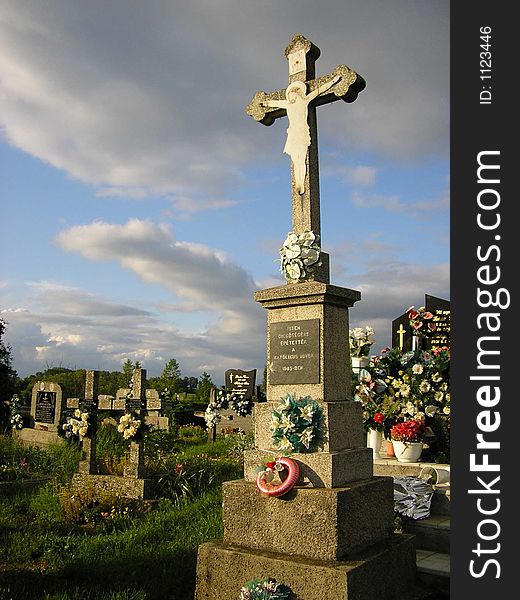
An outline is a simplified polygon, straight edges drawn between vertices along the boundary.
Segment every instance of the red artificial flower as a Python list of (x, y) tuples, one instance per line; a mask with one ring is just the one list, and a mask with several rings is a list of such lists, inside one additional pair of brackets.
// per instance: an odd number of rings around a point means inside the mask
[(383, 413), (379, 412), (375, 413), (373, 418), (374, 422), (378, 423), (379, 424), (383, 423), (385, 418)]
[(410, 306), (405, 312), (408, 313), (414, 309), (414, 306)]
[(423, 314), (423, 318), (428, 320), (433, 318), (433, 314), (430, 312), (426, 312)]
[(423, 327), (423, 323), (422, 321), (418, 321), (413, 323), (412, 322), (412, 327), (416, 330), (418, 330), (422, 328)]
[(411, 310), (413, 311), (410, 311), (408, 316), (410, 320), (415, 320), (419, 315), (419, 313), (415, 311)]
[(275, 461), (271, 461), (266, 463), (266, 468), (271, 468), (272, 470), (275, 466), (276, 462)]
[(436, 331), (437, 327), (436, 327), (435, 323), (428, 323), (428, 329), (432, 332)]

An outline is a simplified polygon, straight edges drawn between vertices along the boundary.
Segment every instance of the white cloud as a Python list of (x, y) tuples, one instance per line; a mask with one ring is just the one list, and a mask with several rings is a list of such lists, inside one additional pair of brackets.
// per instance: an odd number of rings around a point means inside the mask
[(416, 218), (427, 218), (434, 213), (446, 212), (449, 208), (449, 195), (447, 191), (440, 196), (431, 200), (418, 200), (406, 201), (395, 195), (388, 196), (375, 194), (369, 195), (363, 194), (359, 192), (353, 192), (351, 197), (354, 205), (359, 208), (380, 208), (390, 212), (401, 213), (405, 213), (409, 216)]
[[(244, 107), (257, 89), (277, 89), (287, 84), (287, 66), (282, 53), (292, 34), (301, 30), (322, 48), (317, 74), (327, 73), (339, 63), (346, 63), (366, 77), (367, 87), (355, 104), (320, 108), (320, 138), (324, 146), (348, 152), (365, 148), (395, 158), (415, 158), (448, 152), (449, 2), (411, 3), (407, 0), (342, 2), (338, 0), (304, 4), (291, 0), (278, 5), (232, 0), (217, 3), (152, 1), (145, 3), (123, 0), (100, 4), (59, 0), (5, 1), (0, 9), (0, 68), (2, 72), (0, 103), (4, 134), (12, 144), (82, 181), (97, 187), (101, 196), (145, 197), (150, 194), (171, 197), (177, 208), (184, 211), (229, 206), (228, 190), (245, 183), (243, 172), (249, 167), (272, 159), (285, 126), (277, 124), (277, 135), (265, 134), (244, 114)], [(366, 186), (372, 178), (371, 171), (355, 169), (348, 175)]]

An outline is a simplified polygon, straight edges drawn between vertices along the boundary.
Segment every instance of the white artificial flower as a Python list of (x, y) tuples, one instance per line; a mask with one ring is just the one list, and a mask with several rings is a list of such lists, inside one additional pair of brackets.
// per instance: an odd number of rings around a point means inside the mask
[(82, 414), (81, 412), (81, 420), (84, 422), (88, 421), (88, 418), (89, 416), (87, 412), (83, 412)]
[(80, 418), (81, 416), (81, 411), (79, 408), (75, 410), (74, 415), (76, 418)]
[(437, 391), (436, 393), (435, 391), (434, 397), (437, 402), (441, 402), (442, 401), (444, 397), (444, 393), (441, 391)]
[(295, 280), (299, 279), (301, 275), (301, 271), (300, 266), (296, 263), (292, 263), (287, 265), (285, 271), (287, 276), (291, 279)]
[(442, 377), (440, 373), (439, 372), (435, 372), (432, 376), (432, 380), (434, 383), (438, 383), (438, 382), (442, 381)]
[(281, 418), (280, 426), (283, 432), (286, 433), (293, 430), (295, 426), (295, 423), (291, 420), (291, 415), (287, 415), (283, 414)]
[(303, 419), (309, 422), (311, 422), (315, 412), (313, 407), (309, 404), (306, 404), (308, 405), (301, 406), (299, 410)]
[(430, 391), (431, 387), (430, 383), (427, 381), (422, 381), (419, 387), (419, 388), (422, 393), (426, 393)]
[(445, 406), (443, 409), (443, 413), (447, 415), (451, 414), (450, 413), (450, 408), (449, 406)]
[(399, 390), (401, 395), (405, 398), (406, 398), (409, 396), (410, 392), (410, 387), (408, 384), (404, 383), (402, 385), (401, 383)]
[(293, 449), (292, 443), (290, 441), (286, 436), (282, 436), (282, 437), (278, 445), (279, 449), (283, 451), (288, 451)]
[(418, 363), (415, 363), (412, 368), (412, 372), (419, 375), (423, 373), (423, 369), (424, 370), (422, 365)]
[(431, 405), (429, 405), (425, 407), (425, 412), (426, 416), (431, 417), (433, 417), (438, 411), (438, 407)]
[(310, 444), (314, 436), (313, 428), (311, 427), (307, 427), (300, 435), (300, 440), (303, 445), (308, 449), (309, 449)]
[(79, 429), (79, 434), (81, 437), (85, 437), (87, 433), (88, 427), (84, 426)]

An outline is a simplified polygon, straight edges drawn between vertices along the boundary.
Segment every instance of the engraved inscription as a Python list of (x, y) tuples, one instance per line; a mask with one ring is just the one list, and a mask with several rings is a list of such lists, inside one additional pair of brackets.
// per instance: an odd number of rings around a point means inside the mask
[(35, 421), (41, 423), (54, 424), (56, 405), (56, 392), (38, 391), (37, 394), (35, 412)]
[(320, 382), (320, 319), (315, 319), (274, 323), (270, 324), (270, 347), (269, 380), (270, 384), (307, 384)]

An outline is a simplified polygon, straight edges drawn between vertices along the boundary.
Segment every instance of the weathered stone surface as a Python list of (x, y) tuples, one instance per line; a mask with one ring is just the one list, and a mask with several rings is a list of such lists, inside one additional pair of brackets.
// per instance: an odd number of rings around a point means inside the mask
[[(359, 292), (316, 281), (303, 282), (257, 291), (254, 299), (268, 309), (267, 360), (268, 369), (267, 384), (267, 398), (274, 401), (288, 393), (295, 393), (300, 396), (308, 395), (317, 400), (328, 402), (344, 401), (350, 398), (350, 389), (351, 377), (348, 345), (345, 336), (349, 328), (348, 310), (360, 297)], [(276, 323), (308, 320), (319, 319), (320, 323), (319, 357), (320, 367), (319, 383), (306, 383), (274, 384), (270, 383), (271, 355), (271, 326)]]
[(106, 493), (113, 494), (119, 497), (134, 499), (150, 499), (154, 497), (156, 488), (155, 480), (150, 479), (140, 479), (132, 477), (127, 477), (108, 475), (96, 475), (80, 473), (76, 473), (73, 477), (72, 482), (72, 488), (77, 489), (92, 488), (95, 493)]
[(114, 397), (110, 395), (99, 395), (98, 398), (98, 410), (111, 410)]
[[(351, 448), (366, 448), (366, 436), (362, 423), (362, 407), (360, 403), (352, 401), (350, 402), (321, 402), (320, 405), (323, 411), (325, 438), (321, 452), (334, 452)], [(255, 446), (260, 449), (267, 450), (276, 450), (272, 443), (272, 434), (269, 428), (272, 412), (279, 405), (280, 399), (274, 401), (264, 402), (255, 404), (253, 414), (255, 441)]]
[[(291, 458), (297, 461), (300, 468), (300, 478), (299, 485), (307, 485), (311, 487), (341, 487), (355, 481), (364, 480), (372, 477), (373, 462), (371, 449), (361, 448), (357, 449), (351, 449), (333, 453), (326, 453), (322, 452), (305, 454), (292, 454)], [(256, 482), (256, 469), (263, 464), (274, 459), (280, 453), (256, 449), (244, 451), (244, 477), (246, 481)]]
[(407, 593), (414, 588), (415, 574), (415, 545), (412, 535), (393, 535), (384, 541), (349, 561), (323, 561), (249, 549), (221, 542), (211, 542), (199, 546), (198, 555), (195, 600), (236, 600), (239, 596), (241, 587), (247, 582), (255, 578), (271, 577), (288, 586), (297, 600), (402, 600), (408, 597)]
[(56, 431), (47, 431), (39, 429), (26, 428), (19, 430), (13, 430), (13, 435), (17, 437), (25, 447), (36, 446), (45, 449), (57, 443), (65, 443), (64, 439), (59, 437)]
[(393, 485), (392, 479), (379, 477), (350, 484), (342, 488), (295, 488), (281, 498), (266, 497), (259, 494), (255, 484), (241, 480), (223, 483), (223, 494), (224, 540), (228, 543), (259, 549), (299, 555), (327, 560), (338, 560), (346, 557), (388, 537), (394, 531)]

